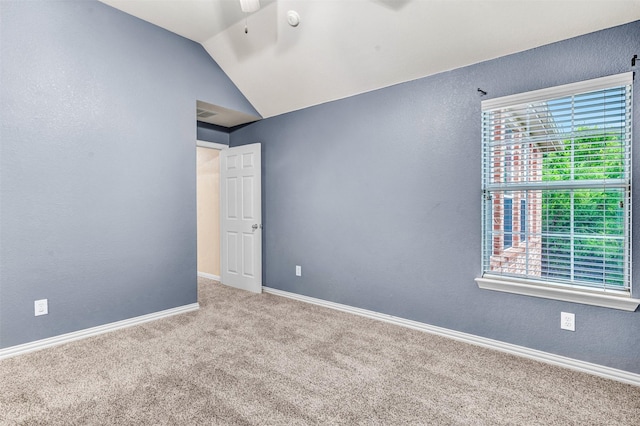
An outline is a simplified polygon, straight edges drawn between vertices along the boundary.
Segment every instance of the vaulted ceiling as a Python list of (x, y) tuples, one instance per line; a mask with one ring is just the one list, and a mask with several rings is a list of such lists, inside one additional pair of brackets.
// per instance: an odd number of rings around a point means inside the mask
[[(239, 0), (100, 0), (107, 4), (201, 44), (263, 117), (269, 117), (434, 74), (640, 19), (640, 0), (309, 0), (261, 0), (261, 9), (251, 14), (242, 13)], [(301, 19), (298, 27), (290, 26), (287, 20), (287, 11), (296, 11)]]

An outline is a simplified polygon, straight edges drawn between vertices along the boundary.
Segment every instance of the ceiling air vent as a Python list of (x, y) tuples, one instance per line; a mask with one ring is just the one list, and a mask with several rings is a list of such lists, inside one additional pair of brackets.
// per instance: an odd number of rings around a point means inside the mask
[(215, 116), (216, 114), (217, 113), (213, 112), (198, 108), (197, 111), (197, 117), (200, 118), (209, 118)]

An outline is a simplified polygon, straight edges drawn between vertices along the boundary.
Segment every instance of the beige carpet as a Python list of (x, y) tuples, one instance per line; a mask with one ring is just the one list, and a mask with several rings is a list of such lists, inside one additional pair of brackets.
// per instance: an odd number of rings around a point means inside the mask
[(226, 424), (249, 425), (335, 424), (397, 425), (414, 424), (615, 425), (637, 425), (640, 421), (640, 388), (500, 353), (408, 329), (267, 294), (254, 295), (200, 279), (200, 310), (13, 358), (0, 361), (0, 425), (155, 424)]

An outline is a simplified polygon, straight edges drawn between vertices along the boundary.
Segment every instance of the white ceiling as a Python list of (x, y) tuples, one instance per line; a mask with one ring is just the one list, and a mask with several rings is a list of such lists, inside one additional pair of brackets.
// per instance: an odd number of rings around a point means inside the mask
[[(293, 0), (261, 0), (261, 9), (247, 16), (241, 12), (239, 0), (100, 0), (105, 3), (199, 43), (204, 47), (261, 115), (265, 118), (449, 70), (640, 19), (640, 0)], [(288, 25), (286, 15), (290, 9), (300, 14), (300, 25), (294, 28)], [(245, 20), (249, 31), (245, 35)]]

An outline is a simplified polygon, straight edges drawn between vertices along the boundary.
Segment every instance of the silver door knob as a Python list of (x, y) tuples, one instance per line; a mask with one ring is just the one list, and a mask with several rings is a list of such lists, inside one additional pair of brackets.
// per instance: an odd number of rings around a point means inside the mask
[(252, 227), (253, 230), (257, 230), (258, 228), (258, 224), (253, 224)]

